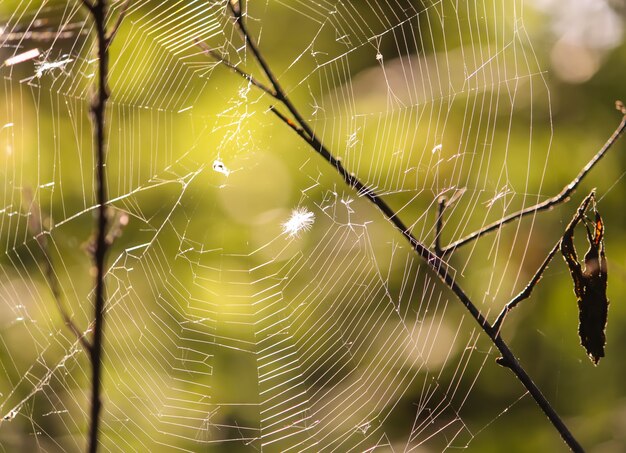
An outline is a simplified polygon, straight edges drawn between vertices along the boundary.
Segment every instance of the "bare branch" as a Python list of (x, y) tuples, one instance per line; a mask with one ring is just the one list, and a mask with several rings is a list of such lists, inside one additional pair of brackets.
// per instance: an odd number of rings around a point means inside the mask
[(574, 451), (583, 452), (582, 448), (542, 393), (515, 357), (507, 345), (456, 282), (454, 277), (448, 272), (448, 265), (432, 251), (414, 237), (407, 226), (400, 220), (395, 211), (377, 194), (344, 168), (340, 160), (334, 156), (316, 136), (312, 129), (288, 97), (249, 33), (245, 24), (240, 2), (236, 0), (230, 0), (227, 5), (246, 44), (270, 81), (276, 93), (275, 98), (283, 104), (294, 118), (297, 125), (273, 108), (270, 109), (300, 136), (321, 156), (338, 171), (348, 185), (354, 188), (359, 194), (368, 198), (402, 234), (409, 242), (414, 250), (425, 260), (428, 265), (454, 293), (502, 354), (501, 364), (511, 369), (552, 423), (568, 446)]
[[(499, 336), (503, 321), (510, 311), (518, 305), (522, 301), (529, 298), (534, 288), (537, 284), (553, 258), (561, 246), (562, 238), (561, 236), (525, 288), (509, 302), (503, 308), (493, 325), (495, 331)], [(595, 189), (582, 201), (573, 218), (567, 226), (566, 231), (572, 230), (584, 216), (589, 204), (595, 198)]]
[(443, 219), (444, 211), (446, 207), (447, 197), (443, 196), (438, 199), (438, 209), (437, 214), (435, 234), (434, 251), (436, 255), (440, 257), (442, 256), (441, 241), (441, 234), (443, 227)]
[(95, 271), (93, 338), (91, 342), (90, 357), (92, 370), (91, 389), (91, 401), (88, 443), (87, 449), (89, 453), (96, 453), (99, 445), (99, 433), (101, 406), (103, 333), (106, 298), (105, 276), (106, 258), (108, 247), (106, 237), (108, 224), (107, 209), (106, 162), (106, 137), (105, 122), (107, 101), (109, 97), (108, 86), (109, 56), (109, 46), (110, 42), (106, 29), (106, 18), (108, 10), (108, 0), (96, 0), (95, 4), (91, 5), (83, 0), (83, 4), (87, 7), (93, 19), (96, 32), (96, 53), (98, 64), (98, 73), (96, 89), (91, 102), (91, 119), (93, 127), (93, 136), (96, 166), (96, 197), (98, 206), (96, 220), (94, 228), (96, 238), (93, 259)]
[(235, 18), (238, 19), (241, 17), (242, 13), (241, 4), (239, 0), (227, 0), (227, 7)]
[(309, 145), (313, 145), (312, 140), (301, 127), (300, 127), (291, 120), (284, 115), (273, 106), (270, 106), (269, 109), (289, 127), (293, 130), (305, 140)]
[(44, 220), (41, 217), (38, 203), (33, 198), (30, 188), (24, 188), (23, 194), (24, 205), (28, 205), (28, 217), (27, 228), (29, 232), (36, 240), (44, 256), (45, 277), (50, 289), (57, 308), (65, 324), (88, 353), (90, 353), (91, 346), (85, 337), (85, 333), (79, 329), (73, 321), (66, 306), (63, 301), (60, 285), (54, 267), (51, 253), (50, 252), (47, 237), (47, 232), (43, 231)]
[(94, 6), (90, 1), (86, 0), (81, 0), (81, 2), (83, 5), (83, 6), (87, 8), (90, 13), (93, 13), (95, 7)]
[(573, 451), (584, 451), (580, 445), (536, 385), (517, 360), (509, 348), (456, 282), (453, 276), (449, 273), (447, 264), (412, 235), (408, 228), (398, 217), (394, 210), (372, 190), (366, 187), (357, 177), (346, 170), (339, 159), (334, 156), (315, 135), (312, 129), (289, 99), (276, 78), (248, 32), (244, 22), (242, 13), (237, 2), (237, 8), (231, 1), (227, 5), (235, 19), (236, 24), (246, 43), (252, 52), (276, 91), (276, 97), (289, 111), (301, 128), (297, 127), (272, 107), (273, 112), (295, 131), (319, 154), (339, 172), (347, 184), (369, 199), (385, 215), (410, 243), (412, 248), (420, 255), (454, 293), (489, 337), (502, 354), (501, 362), (509, 367), (532, 396), (555, 427), (563, 439)]
[(446, 256), (460, 247), (473, 241), (488, 233), (495, 231), (503, 225), (520, 219), (525, 216), (541, 211), (550, 209), (556, 205), (567, 201), (574, 192), (585, 177), (606, 154), (612, 147), (626, 129), (626, 114), (625, 112), (619, 125), (604, 145), (584, 167), (572, 181), (568, 184), (556, 195), (542, 202), (506, 216), (450, 244), (442, 249), (442, 256)]
[(44, 254), (45, 262), (45, 274), (58, 310), (65, 324), (74, 335), (84, 349), (90, 355), (92, 347), (91, 345), (85, 336), (85, 332), (81, 331), (72, 319), (63, 301), (59, 282), (55, 272), (51, 256), (45, 238), (42, 242), (38, 237), (38, 242)]

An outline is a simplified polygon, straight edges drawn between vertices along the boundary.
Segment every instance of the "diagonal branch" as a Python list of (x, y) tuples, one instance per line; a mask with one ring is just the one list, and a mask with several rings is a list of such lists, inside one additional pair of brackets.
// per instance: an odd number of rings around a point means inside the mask
[(45, 260), (45, 274), (58, 310), (65, 324), (74, 335), (78, 341), (87, 353), (91, 354), (92, 345), (89, 342), (86, 337), (86, 333), (80, 330), (71, 317), (63, 301), (59, 282), (53, 267), (51, 256), (45, 239), (41, 240), (37, 239), (43, 251)]
[[(505, 306), (500, 313), (493, 325), (494, 329), (499, 336), (503, 321), (510, 311), (514, 308), (521, 302), (529, 297), (553, 258), (561, 246), (562, 236), (554, 246), (525, 288), (509, 302)], [(589, 204), (595, 198), (595, 189), (582, 201), (573, 218), (567, 226), (566, 231), (573, 229), (583, 217)]]
[(24, 189), (23, 193), (25, 204), (28, 204), (28, 217), (27, 228), (29, 232), (36, 240), (44, 256), (45, 278), (49, 286), (58, 311), (62, 318), (64, 323), (73, 334), (88, 354), (92, 347), (85, 336), (85, 332), (81, 331), (73, 320), (68, 309), (64, 303), (58, 278), (54, 268), (52, 256), (48, 242), (47, 237), (48, 232), (43, 232), (43, 224), (38, 203), (33, 198), (30, 189)]
[[(384, 210), (383, 212), (386, 216), (401, 232), (409, 242), (414, 250), (418, 253), (452, 291), (466, 308), (492, 341), (502, 355), (498, 362), (512, 371), (531, 395), (535, 401), (552, 423), (571, 450), (575, 452), (583, 452), (582, 446), (578, 442), (542, 393), (513, 354), (496, 329), (491, 325), (447, 271), (447, 265), (438, 257), (415, 238), (395, 215), (391, 218)], [(304, 131), (283, 115), (278, 112), (275, 108), (271, 106), (272, 111), (310, 145), (314, 146), (313, 139), (306, 135)], [(382, 210), (377, 202), (374, 203)]]
[(575, 191), (585, 177), (607, 153), (613, 146), (626, 129), (626, 112), (622, 111), (623, 115), (621, 122), (607, 141), (571, 182), (564, 187), (558, 194), (542, 202), (506, 216), (450, 244), (442, 249), (442, 256), (446, 256), (460, 247), (469, 243), (479, 238), (484, 235), (499, 229), (502, 225), (518, 220), (525, 216), (549, 209), (568, 200)]
[(90, 13), (93, 13), (95, 6), (88, 0), (80, 0), (84, 7), (87, 8)]
[(278, 110), (277, 110), (275, 106), (270, 106), (269, 109), (282, 121), (308, 143), (311, 144), (311, 140), (304, 130), (296, 124), (290, 119), (288, 118)]
[(568, 446), (574, 451), (579, 452), (584, 450), (515, 357), (507, 345), (469, 298), (448, 271), (448, 266), (444, 261), (413, 236), (409, 229), (399, 218), (394, 210), (377, 194), (344, 168), (340, 160), (335, 157), (316, 136), (314, 132), (288, 97), (247, 30), (239, 1), (229, 0), (227, 5), (244, 40), (276, 92), (274, 98), (282, 103), (295, 119), (295, 124), (275, 109), (270, 109), (302, 137), (315, 151), (338, 171), (348, 185), (352, 187), (360, 194), (368, 198), (402, 234), (409, 242), (414, 250), (425, 260), (428, 265), (454, 293), (502, 354), (501, 363), (510, 369), (517, 377), (550, 420)]

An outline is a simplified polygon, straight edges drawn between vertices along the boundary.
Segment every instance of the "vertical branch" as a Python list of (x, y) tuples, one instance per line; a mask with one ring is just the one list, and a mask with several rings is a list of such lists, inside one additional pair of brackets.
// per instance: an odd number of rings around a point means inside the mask
[(97, 452), (99, 441), (99, 431), (102, 402), (101, 394), (102, 382), (103, 336), (106, 298), (105, 277), (106, 258), (108, 249), (107, 234), (108, 221), (107, 214), (106, 157), (106, 132), (105, 127), (106, 107), (109, 96), (108, 85), (109, 61), (109, 47), (127, 11), (130, 1), (126, 1), (117, 20), (112, 29), (111, 33), (107, 35), (106, 22), (108, 10), (108, 0), (95, 0), (95, 4), (88, 0), (81, 0), (82, 4), (89, 12), (93, 20), (96, 33), (96, 51), (98, 63), (98, 73), (96, 89), (93, 95), (90, 108), (95, 152), (96, 170), (96, 186), (97, 212), (95, 226), (95, 245), (93, 253), (93, 261), (95, 269), (95, 275), (93, 337), (89, 351), (92, 370), (90, 416), (87, 451), (93, 453)]
[(440, 257), (442, 256), (441, 240), (441, 235), (443, 227), (443, 219), (444, 211), (446, 207), (447, 203), (447, 199), (444, 195), (438, 199), (438, 208), (437, 213), (435, 234), (434, 247), (434, 251), (437, 256)]
[(92, 374), (91, 404), (88, 449), (89, 453), (96, 453), (99, 441), (98, 434), (100, 425), (102, 374), (102, 352), (105, 300), (105, 283), (104, 278), (107, 247), (106, 241), (107, 217), (106, 206), (107, 198), (105, 164), (106, 139), (105, 134), (105, 122), (106, 104), (108, 97), (108, 62), (109, 58), (108, 41), (106, 35), (105, 22), (107, 7), (106, 0), (98, 0), (91, 12), (95, 23), (97, 37), (98, 79), (97, 89), (92, 100), (91, 111), (94, 130), (94, 136), (96, 159), (96, 178), (98, 207), (96, 222), (96, 242), (93, 256), (96, 274), (95, 279), (94, 312), (94, 324), (91, 354)]

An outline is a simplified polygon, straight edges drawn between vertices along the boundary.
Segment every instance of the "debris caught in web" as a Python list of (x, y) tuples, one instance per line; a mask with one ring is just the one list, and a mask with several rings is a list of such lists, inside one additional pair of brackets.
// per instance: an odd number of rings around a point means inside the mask
[(7, 66), (11, 66), (36, 58), (41, 54), (38, 48), (35, 48), (16, 55), (5, 60), (4, 65)]
[(315, 214), (302, 207), (300, 207), (293, 210), (289, 219), (282, 224), (284, 234), (287, 234), (291, 238), (299, 236), (301, 232), (310, 230), (315, 220)]
[(223, 174), (228, 177), (230, 175), (231, 171), (232, 170), (228, 169), (222, 161), (218, 159), (214, 160), (214, 161), (212, 166), (213, 170), (219, 173)]
[(35, 78), (41, 78), (44, 74), (58, 70), (59, 71), (64, 72), (67, 65), (74, 60), (68, 56), (70, 55), (64, 55), (57, 60), (49, 61), (45, 58), (42, 60), (35, 63)]
[(570, 271), (574, 284), (574, 291), (578, 300), (579, 316), (579, 334), (582, 345), (595, 365), (599, 362), (600, 358), (605, 356), (604, 347), (606, 342), (605, 331), (607, 320), (609, 302), (606, 294), (607, 284), (607, 263), (604, 248), (604, 225), (600, 214), (596, 212), (592, 230), (586, 224), (589, 248), (584, 258), (584, 271), (579, 262), (573, 241), (574, 231), (573, 227), (566, 231), (561, 243), (561, 251)]

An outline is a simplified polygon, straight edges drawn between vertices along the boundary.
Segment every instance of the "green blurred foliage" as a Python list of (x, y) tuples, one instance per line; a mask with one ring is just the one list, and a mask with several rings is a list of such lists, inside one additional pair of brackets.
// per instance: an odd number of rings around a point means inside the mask
[[(373, 206), (346, 187), (338, 175), (267, 109), (274, 101), (201, 53), (186, 30), (193, 4), (158, 5), (148, 1), (134, 4), (112, 47), (107, 170), (112, 210), (130, 219), (109, 254), (106, 380), (105, 448), (131, 451), (155, 445), (199, 451), (248, 451), (259, 446), (258, 431), (244, 428), (268, 423), (258, 405), (275, 390), (270, 383), (297, 357), (300, 373), (291, 370), (294, 386), (271, 398), (283, 398), (287, 406), (312, 404), (320, 417), (338, 410), (342, 415), (319, 429), (319, 450), (344, 436), (387, 432), (386, 451), (425, 442), (417, 450), (434, 451), (463, 446), (472, 451), (564, 451), (560, 438), (511, 373), (495, 364), (496, 352), (456, 300), (413, 255), (401, 237)], [(342, 2), (333, 15), (314, 5), (250, 2), (250, 27), (271, 67), (322, 139), (350, 170), (384, 195), (419, 239), (432, 246), (438, 195), (467, 190), (446, 215), (444, 244), (506, 214), (557, 193), (586, 164), (621, 120), (612, 103), (623, 94), (626, 45), (594, 51), (599, 65), (588, 81), (568, 84), (553, 71), (556, 16), (545, 8), (499, 2), (422, 4), (407, 1), (371, 2)], [(43, 254), (34, 234), (44, 231), (63, 296), (79, 326), (90, 324), (91, 263), (88, 253), (94, 206), (89, 99), (94, 69), (87, 24), (85, 30), (53, 44), (50, 59), (73, 58), (66, 68), (25, 82), (37, 70), (33, 61), (5, 68), (0, 124), (14, 124), (0, 132), (0, 146), (6, 150), (0, 170), (0, 264), (2, 283), (0, 310), (0, 387), (3, 414), (25, 397), (28, 402), (14, 420), (0, 425), (2, 451), (82, 449), (90, 366), (78, 348), (36, 395), (30, 393), (70, 350), (74, 339), (64, 327), (45, 278)], [(620, 142), (564, 205), (511, 225), (453, 254), (450, 260), (459, 282), (490, 320), (526, 283), (561, 234), (581, 198), (595, 186), (606, 227), (610, 305), (606, 357), (594, 368), (578, 343), (576, 299), (565, 264), (558, 255), (530, 299), (509, 315), (503, 333), (527, 370), (583, 444), (596, 452), (621, 451), (626, 444), (626, 368), (620, 359), (626, 313), (620, 300), (625, 288), (624, 144)], [(76, 2), (0, 2), (0, 15), (18, 34), (42, 18), (42, 29), (86, 20)], [(221, 9), (203, 5), (195, 34), (261, 79), (262, 75)], [(281, 225), (298, 205), (315, 212), (314, 228), (293, 240), (285, 239)], [(341, 413), (342, 390), (368, 379), (368, 370), (380, 371), (375, 383), (345, 401), (365, 401), (356, 411)], [(281, 334), (295, 345), (264, 361), (261, 352), (271, 351)], [(24, 39), (20, 46), (46, 48), (50, 42)], [(232, 173), (213, 172), (214, 160), (220, 160)], [(415, 440), (409, 436), (417, 423), (425, 423)], [(247, 438), (205, 445), (201, 441)], [(13, 56), (14, 48), (6, 47), (2, 58)], [(577, 248), (585, 251), (581, 229)], [(386, 353), (397, 362), (380, 363)], [(45, 415), (61, 409), (71, 415)]]

